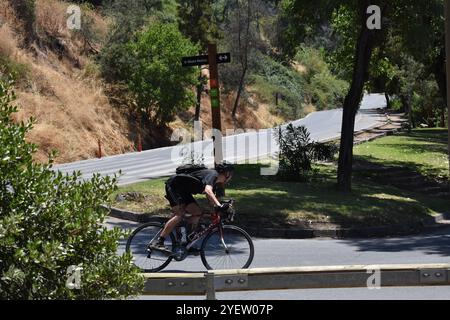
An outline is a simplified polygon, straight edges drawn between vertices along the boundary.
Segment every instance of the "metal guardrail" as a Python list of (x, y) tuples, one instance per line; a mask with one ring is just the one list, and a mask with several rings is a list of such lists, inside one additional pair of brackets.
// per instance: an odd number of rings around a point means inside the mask
[(450, 264), (396, 264), (392, 265), (359, 265), (337, 266), (303, 267), (263, 268), (246, 269), (222, 270), (194, 273), (145, 273), (146, 281), (144, 295), (206, 295), (206, 299), (215, 299), (215, 292), (234, 291), (273, 290), (292, 289), (333, 288), (368, 287), (368, 281), (373, 280), (373, 275), (378, 274), (380, 287), (405, 286), (425, 286), (450, 285)]

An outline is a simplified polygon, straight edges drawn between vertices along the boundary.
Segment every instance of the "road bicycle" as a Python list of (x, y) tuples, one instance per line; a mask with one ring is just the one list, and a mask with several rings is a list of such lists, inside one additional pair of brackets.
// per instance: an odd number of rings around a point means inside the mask
[(186, 229), (186, 218), (179, 224), (165, 241), (165, 246), (170, 250), (167, 252), (150, 248), (150, 245), (156, 242), (164, 227), (164, 223), (154, 222), (149, 222), (142, 225), (135, 229), (127, 240), (126, 250), (133, 255), (134, 264), (144, 272), (156, 272), (165, 268), (173, 259), (176, 261), (182, 261), (190, 255), (190, 250), (195, 245), (201, 243), (200, 251), (193, 255), (200, 254), (201, 260), (203, 264), (208, 270), (229, 269), (244, 269), (249, 267), (252, 262), (254, 255), (254, 247), (252, 239), (247, 232), (237, 226), (226, 224), (233, 221), (236, 214), (234, 207), (234, 199), (223, 201), (228, 204), (228, 208), (225, 212), (216, 210), (210, 214), (210, 224), (206, 225), (198, 224), (202, 227), (183, 237), (182, 227)]

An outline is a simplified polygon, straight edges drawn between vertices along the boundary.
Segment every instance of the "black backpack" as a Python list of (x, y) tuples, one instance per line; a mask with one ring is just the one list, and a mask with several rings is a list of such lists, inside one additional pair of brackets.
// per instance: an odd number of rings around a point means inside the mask
[(185, 164), (187, 165), (182, 165), (176, 168), (176, 174), (189, 174), (196, 171), (203, 170), (207, 169), (207, 167), (203, 165), (189, 164)]

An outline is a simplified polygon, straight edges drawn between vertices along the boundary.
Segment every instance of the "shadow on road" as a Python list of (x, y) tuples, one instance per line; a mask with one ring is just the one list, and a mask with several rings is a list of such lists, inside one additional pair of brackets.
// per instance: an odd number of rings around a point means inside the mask
[(132, 229), (137, 228), (140, 224), (136, 222), (126, 220), (122, 220), (118, 219), (108, 218), (106, 221), (108, 227), (114, 228), (115, 227), (123, 229)]
[(450, 256), (450, 226), (445, 228), (444, 228), (437, 231), (425, 233), (417, 236), (409, 236), (392, 238), (362, 239), (349, 239), (343, 241), (350, 245), (359, 247), (358, 252), (376, 251), (379, 252), (392, 252), (421, 251), (427, 254), (431, 255)]

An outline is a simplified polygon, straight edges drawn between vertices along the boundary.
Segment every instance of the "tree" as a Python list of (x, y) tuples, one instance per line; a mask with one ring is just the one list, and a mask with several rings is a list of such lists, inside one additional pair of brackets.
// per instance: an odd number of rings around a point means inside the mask
[(216, 41), (219, 37), (219, 33), (217, 25), (214, 21), (212, 5), (212, 0), (178, 0), (179, 4), (178, 10), (179, 24), (179, 28), (184, 35), (189, 38), (195, 43), (199, 43), (202, 51), (206, 51), (208, 43), (212, 41)]
[(134, 39), (135, 33), (150, 21), (150, 17), (157, 14), (163, 7), (162, 0), (105, 0), (103, 3), (103, 13), (111, 19), (108, 36), (102, 49), (97, 58), (100, 65), (103, 78), (108, 82), (115, 83), (126, 82), (130, 66), (135, 62), (130, 58), (126, 47), (127, 43)]
[[(116, 188), (116, 178), (102, 178), (98, 175), (87, 181), (82, 181), (80, 172), (68, 176), (52, 170), (53, 154), (49, 163), (43, 165), (34, 163), (32, 157), (37, 147), (25, 141), (25, 136), (32, 128), (33, 122), (16, 124), (10, 119), (17, 110), (12, 104), (14, 97), (7, 84), (0, 82), (0, 254), (0, 299), (105, 299), (120, 298), (137, 294), (143, 286), (143, 278), (132, 263), (130, 254), (117, 255), (118, 240), (126, 234), (119, 229), (107, 230), (103, 223), (109, 211), (100, 206), (107, 203), (112, 191)], [(80, 268), (79, 288), (70, 289), (68, 273), (73, 268)]]
[(224, 36), (224, 44), (231, 53), (232, 57), (232, 62), (221, 68), (220, 73), (221, 78), (224, 85), (225, 91), (236, 90), (236, 95), (233, 106), (232, 113), (232, 117), (236, 122), (236, 115), (240, 100), (245, 93), (245, 87), (248, 76), (250, 72), (255, 66), (254, 56), (256, 51), (264, 51), (266, 46), (261, 39), (260, 20), (261, 12), (266, 12), (269, 5), (260, 0), (226, 0), (222, 5), (222, 18), (219, 25)]
[(358, 0), (356, 1), (330, 1), (326, 0), (318, 1), (306, 1), (295, 0), (291, 1), (286, 1), (283, 5), (285, 10), (291, 15), (291, 19), (304, 26), (315, 27), (331, 20), (332, 16), (338, 8), (348, 12), (353, 27), (349, 32), (349, 36), (344, 35), (344, 41), (353, 38), (356, 33), (357, 37), (353, 44), (353, 54), (346, 61), (352, 60), (352, 71), (351, 84), (348, 92), (344, 100), (340, 147), (339, 154), (337, 183), (339, 191), (348, 192), (351, 190), (351, 179), (353, 155), (353, 139), (355, 119), (363, 93), (363, 88), (368, 75), (368, 70), (373, 49), (377, 41), (377, 34), (376, 29), (373, 30), (368, 28), (367, 21), (370, 15), (366, 12), (370, 5), (385, 3), (381, 1)]
[[(217, 41), (219, 38), (219, 31), (217, 25), (214, 20), (214, 15), (211, 0), (178, 0), (179, 4), (178, 10), (179, 24), (179, 28), (186, 37), (190, 38), (192, 42), (199, 44), (201, 49), (199, 53), (204, 54), (207, 49), (208, 43)], [(207, 80), (201, 73), (201, 66), (199, 66), (199, 71), (197, 91), (197, 97), (194, 121), (199, 121), (201, 102), (201, 96), (203, 89), (207, 82)]]
[(127, 46), (127, 54), (135, 62), (130, 67), (128, 74), (127, 84), (134, 97), (137, 109), (158, 125), (163, 125), (172, 120), (176, 113), (186, 109), (193, 104), (194, 98), (191, 88), (198, 84), (194, 69), (181, 67), (181, 57), (193, 55), (200, 49), (181, 34), (176, 24), (164, 24), (159, 22), (152, 25), (142, 32), (138, 34), (136, 40), (131, 41)]

